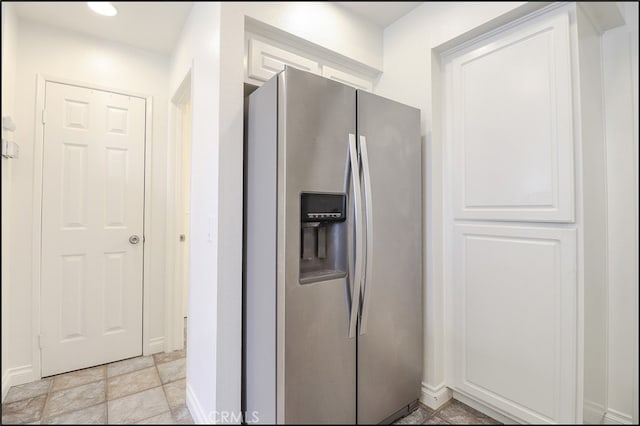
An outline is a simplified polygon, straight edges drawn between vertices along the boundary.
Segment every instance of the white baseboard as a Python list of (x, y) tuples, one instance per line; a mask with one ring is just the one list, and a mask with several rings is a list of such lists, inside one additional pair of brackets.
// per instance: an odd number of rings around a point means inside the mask
[(164, 349), (165, 340), (163, 336), (162, 337), (150, 338), (149, 341), (149, 355), (157, 353), (164, 352), (165, 348)]
[(205, 413), (199, 401), (195, 395), (188, 382), (187, 381), (186, 390), (186, 405), (190, 412), (195, 424), (211, 424), (211, 421)]
[(423, 382), (422, 385), (420, 401), (421, 402), (428, 407), (434, 410), (439, 408), (452, 398), (452, 393), (450, 389), (446, 387), (443, 383), (435, 387), (429, 385)]
[(10, 388), (13, 386), (24, 384), (39, 379), (39, 377), (34, 377), (32, 365), (25, 365), (20, 367), (10, 368), (6, 370), (2, 377), (2, 400), (3, 402)]
[(615, 410), (608, 409), (604, 416), (604, 424), (612, 424), (621, 425), (638, 424), (633, 421), (632, 416)]
[(10, 382), (9, 370), (7, 369), (2, 376), (2, 388), (1, 401), (4, 402), (4, 400), (10, 388), (11, 387)]
[(607, 410), (603, 405), (595, 402), (584, 399), (583, 422), (585, 424), (603, 424), (605, 415)]
[(522, 421), (510, 416), (503, 412), (493, 408), (480, 401), (479, 401), (472, 397), (461, 393), (458, 391), (453, 391), (453, 398), (478, 411), (504, 424), (519, 424), (526, 423)]

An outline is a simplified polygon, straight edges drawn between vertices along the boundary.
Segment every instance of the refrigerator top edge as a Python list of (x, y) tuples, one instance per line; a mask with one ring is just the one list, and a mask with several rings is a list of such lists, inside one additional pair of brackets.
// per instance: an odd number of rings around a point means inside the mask
[[(273, 75), (268, 81), (278, 79), (280, 75), (285, 76), (290, 73), (302, 73), (314, 76), (323, 79), (331, 81), (335, 84), (351, 88), (355, 90), (358, 96), (362, 95), (367, 96), (375, 97), (384, 101), (393, 103), (413, 111), (414, 114), (420, 115), (421, 110), (420, 109), (406, 104), (378, 94), (353, 87), (335, 80), (333, 80), (317, 74), (299, 69), (288, 65), (285, 65), (283, 70), (280, 71)], [(249, 97), (253, 96), (257, 92), (263, 87), (264, 83), (250, 94)]]
[(398, 106), (407, 110), (406, 113), (409, 114), (417, 114), (419, 119), (421, 111), (420, 109), (386, 97), (370, 92), (359, 89), (356, 89), (357, 95), (359, 97), (364, 96), (378, 99), (383, 101), (387, 103), (394, 104)]

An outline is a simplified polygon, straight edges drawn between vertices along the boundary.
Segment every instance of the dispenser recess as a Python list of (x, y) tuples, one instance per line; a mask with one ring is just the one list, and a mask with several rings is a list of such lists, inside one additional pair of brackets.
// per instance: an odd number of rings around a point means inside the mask
[(300, 198), (300, 283), (305, 284), (345, 277), (346, 273), (346, 207), (347, 203), (346, 194), (338, 194), (302, 192)]

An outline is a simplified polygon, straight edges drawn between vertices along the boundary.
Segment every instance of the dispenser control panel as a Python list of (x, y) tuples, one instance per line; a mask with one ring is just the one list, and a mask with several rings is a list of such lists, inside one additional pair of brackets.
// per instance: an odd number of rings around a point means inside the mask
[(346, 194), (310, 193), (301, 193), (301, 222), (340, 222), (346, 220)]

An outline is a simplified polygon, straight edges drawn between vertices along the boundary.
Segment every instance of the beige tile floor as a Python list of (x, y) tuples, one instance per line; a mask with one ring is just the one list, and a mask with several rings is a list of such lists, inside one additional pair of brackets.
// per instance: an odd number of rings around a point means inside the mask
[[(11, 388), (2, 406), (2, 424), (194, 424), (185, 402), (185, 350), (139, 357), (59, 375)], [(495, 420), (458, 401), (453, 400), (436, 411), (422, 405), (405, 417), (394, 424), (501, 424)]]
[(452, 400), (435, 411), (421, 404), (420, 403), (418, 408), (408, 415), (393, 424), (440, 424), (445, 425), (450, 424), (454, 425), (459, 424), (465, 424), (469, 425), (474, 424), (497, 425), (501, 423), (466, 405), (456, 400)]
[[(186, 350), (143, 356), (50, 377), (34, 382), (11, 388), (2, 404), (2, 424), (194, 424), (186, 404), (185, 397)], [(495, 420), (458, 401), (453, 400), (435, 411), (421, 404), (410, 414), (399, 420), (394, 424), (501, 424)], [(185, 321), (185, 348), (186, 344), (186, 325)]]
[(108, 364), (45, 378), (39, 381), (12, 387), (9, 391), (2, 405), (2, 424), (194, 424), (185, 401), (185, 350), (171, 352), (133, 358)]

